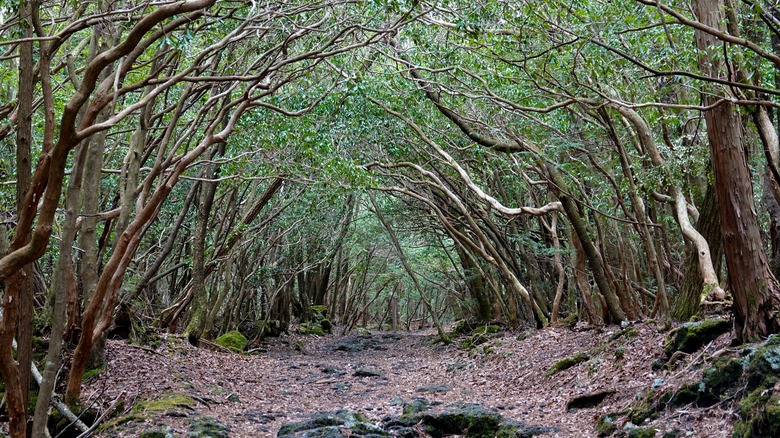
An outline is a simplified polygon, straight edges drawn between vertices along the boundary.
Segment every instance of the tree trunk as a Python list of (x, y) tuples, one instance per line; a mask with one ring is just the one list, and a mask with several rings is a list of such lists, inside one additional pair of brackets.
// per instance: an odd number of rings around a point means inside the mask
[[(780, 289), (772, 273), (762, 245), (752, 186), (752, 177), (748, 166), (740, 116), (734, 104), (728, 101), (719, 101), (728, 92), (719, 86), (711, 85), (703, 94), (703, 105), (708, 107), (716, 103), (720, 104), (709, 109), (705, 113), (713, 169), (723, 245), (734, 299), (735, 321), (735, 333), (738, 341), (746, 342), (758, 339), (780, 330)], [(722, 44), (717, 38), (697, 28), (695, 35), (699, 54), (699, 68), (704, 75), (723, 78), (727, 73), (719, 56)], [(715, 29), (723, 30), (725, 21), (724, 12), (725, 7), (720, 0), (694, 0), (693, 9), (700, 22)]]
[[(704, 284), (699, 265), (699, 257), (696, 253), (695, 245), (689, 253), (685, 263), (685, 272), (681, 290), (674, 303), (672, 310), (672, 317), (677, 320), (686, 321), (699, 312)], [(714, 187), (709, 183), (701, 207), (699, 218), (696, 224), (697, 231), (705, 238), (708, 243), (715, 269), (717, 270), (722, 254), (722, 250), (719, 219)]]

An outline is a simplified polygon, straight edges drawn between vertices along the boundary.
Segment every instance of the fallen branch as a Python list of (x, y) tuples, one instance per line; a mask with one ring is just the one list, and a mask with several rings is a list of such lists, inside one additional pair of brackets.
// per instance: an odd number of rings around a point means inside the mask
[[(61, 401), (56, 393), (53, 393), (50, 403), (66, 418), (78, 429), (82, 432), (87, 432), (91, 428), (84, 423)], [(32, 374), (38, 385), (40, 386), (43, 380), (43, 377), (34, 362), (31, 366)], [(17, 345), (15, 338), (12, 342), (12, 348), (16, 351)]]
[(101, 423), (105, 418), (107, 416), (115, 411), (116, 407), (122, 400), (125, 394), (124, 390), (123, 392), (118, 395), (111, 404), (108, 409), (103, 412), (94, 422), (91, 427), (88, 428), (88, 430), (82, 432), (77, 438), (84, 438), (90, 435)]

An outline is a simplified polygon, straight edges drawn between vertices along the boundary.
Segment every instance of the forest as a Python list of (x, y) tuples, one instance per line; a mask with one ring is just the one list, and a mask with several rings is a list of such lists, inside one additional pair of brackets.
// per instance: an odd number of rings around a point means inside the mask
[[(0, 436), (410, 436), (707, 436), (770, 437), (780, 431), (780, 290), (780, 5), (762, 0), (476, 0), (340, 0), (286, 1), (230, 0), (78, 1), (22, 0), (0, 2), (0, 285)], [(417, 391), (480, 420), (443, 420), (434, 402), (390, 389), (424, 384)], [(260, 400), (242, 415), (262, 425), (250, 431), (204, 411), (236, 416), (252, 396)], [(315, 431), (291, 422), (343, 408)], [(159, 371), (229, 369), (235, 381), (215, 383), (221, 376)], [(308, 380), (336, 388), (324, 408)], [(363, 387), (375, 406), (368, 410), (353, 392)], [(182, 418), (206, 424), (206, 432), (194, 431)], [(312, 379), (300, 370), (309, 366), (325, 375)], [(533, 411), (548, 404), (558, 417)], [(249, 383), (264, 396), (241, 393)], [(153, 409), (167, 399), (177, 410)], [(190, 385), (188, 396), (170, 389)]]

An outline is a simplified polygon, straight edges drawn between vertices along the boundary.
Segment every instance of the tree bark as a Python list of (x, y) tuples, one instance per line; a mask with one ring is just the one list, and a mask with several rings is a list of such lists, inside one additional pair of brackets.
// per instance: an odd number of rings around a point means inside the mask
[[(752, 186), (752, 177), (748, 165), (740, 117), (734, 104), (722, 98), (727, 96), (728, 91), (711, 84), (703, 93), (703, 106), (718, 104), (705, 112), (722, 236), (734, 301), (736, 337), (738, 341), (746, 342), (758, 339), (780, 330), (780, 289), (772, 273), (762, 245)], [(703, 74), (714, 77), (725, 77), (727, 73), (719, 56), (722, 43), (716, 38), (700, 29), (695, 29), (696, 44), (699, 50), (699, 68)], [(720, 30), (724, 28), (724, 4), (719, 0), (693, 0), (694, 13), (702, 24)]]

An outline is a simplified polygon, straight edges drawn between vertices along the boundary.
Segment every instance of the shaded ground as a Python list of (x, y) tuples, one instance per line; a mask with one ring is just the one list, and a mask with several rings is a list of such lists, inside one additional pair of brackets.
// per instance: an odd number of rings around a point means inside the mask
[[(531, 332), (498, 334), (469, 351), (458, 348), (457, 342), (449, 345), (432, 344), (432, 332), (394, 333), (382, 332), (345, 338), (288, 336), (270, 341), (263, 354), (246, 356), (194, 348), (179, 338), (170, 337), (155, 351), (115, 341), (109, 342), (107, 371), (85, 385), (84, 396), (105, 408), (118, 398), (125, 399), (125, 414), (140, 400), (159, 397), (169, 391), (190, 396), (195, 403), (146, 420), (135, 420), (106, 431), (98, 436), (136, 436), (149, 427), (165, 428), (176, 436), (185, 436), (193, 417), (208, 416), (227, 426), (231, 437), (273, 437), (282, 424), (302, 420), (317, 412), (349, 409), (378, 422), (387, 415), (400, 415), (401, 403), (420, 397), (446, 404), (457, 402), (474, 403), (523, 423), (555, 427), (558, 431), (543, 436), (596, 437), (595, 422), (600, 415), (626, 409), (642, 392), (654, 385), (668, 387), (692, 380), (711, 353), (724, 347), (728, 340), (722, 337), (688, 358), (686, 363), (672, 372), (652, 370), (652, 360), (662, 355), (664, 337), (649, 326), (638, 323), (635, 335), (617, 336), (619, 328), (586, 330), (551, 328)], [(706, 410), (691, 408), (668, 413), (651, 423), (662, 432), (678, 429), (681, 436), (730, 437), (735, 416), (731, 408), (715, 406)], [(616, 391), (596, 407), (566, 411), (567, 404), (575, 397), (601, 391)], [(588, 359), (553, 376), (545, 374), (554, 362), (579, 352), (588, 353)]]

